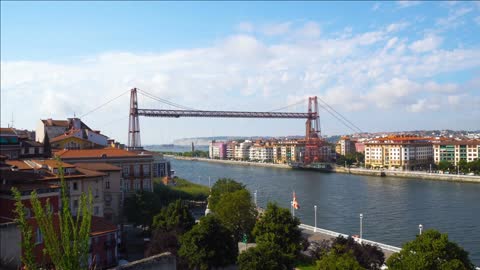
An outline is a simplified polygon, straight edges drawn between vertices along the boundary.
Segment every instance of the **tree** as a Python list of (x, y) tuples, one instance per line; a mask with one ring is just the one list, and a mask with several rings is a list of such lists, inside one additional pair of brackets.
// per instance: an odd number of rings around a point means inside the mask
[[(63, 169), (60, 167), (59, 172), (61, 183), (61, 208), (57, 216), (41, 202), (35, 190), (32, 192), (30, 201), (33, 209), (34, 217), (43, 236), (45, 248), (44, 253), (49, 256), (56, 269), (60, 269), (79, 270), (88, 268), (88, 256), (90, 233), (92, 214), (92, 203), (93, 201), (91, 193), (87, 194), (82, 194), (80, 198), (80, 203), (77, 216), (73, 216), (70, 209), (70, 202), (67, 193), (68, 191), (64, 179)], [(21, 200), (21, 196), (18, 190), (12, 189), (16, 199), (16, 208), (17, 218), (20, 222), (25, 221), (24, 211), (20, 210), (24, 206)], [(30, 226), (20, 226), (22, 237), (31, 241), (33, 233)], [(31, 269), (37, 269), (32, 265), (33, 254), (24, 254), (23, 259), (24, 264)], [(24, 252), (32, 252), (28, 245)], [(50, 205), (48, 198), (45, 205)], [(54, 221), (58, 218), (58, 224)]]
[(439, 170), (444, 171), (450, 170), (452, 168), (452, 164), (449, 162), (445, 160), (443, 160), (439, 162), (438, 167)]
[(294, 259), (301, 249), (301, 232), (298, 226), (300, 222), (297, 217), (293, 217), (288, 209), (282, 208), (273, 203), (269, 203), (265, 212), (257, 222), (252, 233), (256, 238), (256, 243), (260, 245), (270, 242), (274, 244), (288, 257), (290, 257), (292, 264)]
[(257, 245), (255, 248), (250, 248), (239, 255), (238, 260), (238, 265), (240, 270), (260, 269), (265, 270), (274, 270), (291, 269), (288, 266), (290, 258), (286, 257), (284, 253), (280, 250), (278, 246), (271, 242), (268, 242)]
[(198, 268), (202, 270), (227, 266), (235, 263), (236, 258), (238, 251), (238, 247), (237, 242), (235, 242), (230, 231), (222, 225), (220, 221), (212, 214), (201, 219), (199, 224), (197, 224), (188, 232), (183, 235), (180, 240), (181, 246), (179, 250), (179, 255), (188, 261), (189, 268), (192, 269)]
[(442, 234), (435, 230), (426, 230), (421, 235), (417, 235), (416, 239), (406, 243), (402, 246), (402, 250), (398, 253), (393, 254), (387, 261), (388, 268), (393, 270), (400, 269), (410, 269), (414, 270), (419, 269), (444, 270), (448, 269), (469, 270), (475, 269), (467, 254), (469, 253), (455, 243), (448, 241), (448, 234)]
[(240, 241), (243, 235), (243, 234), (250, 236), (256, 222), (257, 212), (254, 203), (252, 202), (250, 193), (247, 190), (243, 189), (230, 193), (224, 194), (214, 209), (212, 209), (214, 213), (226, 228), (233, 232), (235, 241)]
[(152, 192), (144, 191), (139, 191), (125, 199), (124, 208), (124, 212), (126, 217), (128, 221), (132, 223), (136, 226), (140, 225), (145, 226), (150, 226), (152, 222), (152, 217), (161, 210), (161, 204), (160, 200), (156, 194)]
[(213, 212), (216, 207), (216, 206), (220, 200), (222, 195), (227, 193), (236, 192), (234, 191), (245, 189), (245, 186), (242, 184), (237, 182), (232, 179), (226, 178), (221, 178), (212, 186), (211, 191), (211, 195), (209, 199), (209, 205)]
[(159, 213), (153, 217), (152, 229), (156, 230), (160, 232), (173, 232), (180, 235), (191, 229), (195, 223), (195, 219), (190, 212), (188, 206), (180, 200), (170, 203), (167, 207), (163, 207)]
[(383, 251), (377, 247), (369, 244), (361, 244), (356, 242), (352, 237), (346, 238), (339, 236), (332, 242), (332, 246), (338, 254), (351, 253), (359, 264), (364, 268), (369, 269), (376, 270), (380, 270), (385, 261), (385, 257)]
[(317, 261), (316, 266), (318, 270), (342, 270), (346, 269), (351, 270), (362, 270), (366, 269), (362, 267), (355, 258), (352, 251), (346, 252), (340, 252), (336, 249), (332, 249), (331, 251), (321, 257), (321, 259)]
[(461, 159), (458, 163), (459, 172), (460, 171), (464, 173), (468, 172), (468, 165), (466, 160)]

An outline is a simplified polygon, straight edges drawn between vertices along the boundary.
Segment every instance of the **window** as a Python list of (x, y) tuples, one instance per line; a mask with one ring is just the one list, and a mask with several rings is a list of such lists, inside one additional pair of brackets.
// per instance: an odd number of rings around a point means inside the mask
[(94, 208), (94, 215), (97, 216), (99, 215), (99, 208), (100, 207), (96, 206)]
[(130, 169), (129, 165), (124, 165), (123, 168), (123, 173), (124, 177), (129, 175), (130, 173)]
[(134, 174), (135, 176), (139, 176), (140, 174), (140, 165), (136, 164), (138, 165), (134, 165)]
[(144, 164), (143, 167), (143, 175), (150, 175), (150, 165), (146, 164)]
[(105, 201), (105, 206), (110, 207), (111, 205), (111, 201), (109, 200), (107, 201)]
[(73, 207), (74, 209), (78, 208), (78, 200), (73, 200)]
[(29, 208), (25, 208), (25, 214), (26, 218), (30, 218), (31, 216), (31, 210)]
[(38, 229), (37, 227), (36, 231), (35, 240), (35, 244), (41, 244), (43, 241), (43, 236), (39, 227)]
[(98, 198), (99, 196), (99, 191), (97, 188), (95, 191), (95, 198)]
[(73, 190), (78, 190), (78, 186), (77, 182), (73, 182)]
[(110, 189), (110, 181), (107, 180), (105, 183), (105, 187), (106, 189)]

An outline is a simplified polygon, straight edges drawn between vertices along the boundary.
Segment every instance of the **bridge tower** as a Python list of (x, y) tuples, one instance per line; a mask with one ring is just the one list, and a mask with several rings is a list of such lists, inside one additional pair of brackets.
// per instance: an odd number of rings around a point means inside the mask
[(319, 118), (319, 114), (317, 98), (316, 96), (314, 97), (309, 97), (308, 104), (308, 117), (306, 123), (306, 134), (305, 139), (306, 143), (305, 148), (304, 163), (309, 164), (309, 163), (321, 161), (320, 158), (320, 147), (322, 144)]
[(140, 129), (139, 122), (138, 107), (137, 88), (133, 88), (132, 90), (131, 88), (130, 104), (129, 113), (129, 123), (128, 146), (128, 150), (142, 150), (140, 138)]

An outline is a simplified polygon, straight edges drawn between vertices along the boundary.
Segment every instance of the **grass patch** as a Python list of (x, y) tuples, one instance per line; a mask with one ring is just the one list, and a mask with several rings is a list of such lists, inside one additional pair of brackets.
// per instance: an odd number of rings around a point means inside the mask
[(209, 187), (198, 184), (193, 183), (185, 179), (177, 178), (176, 181), (176, 186), (171, 186), (172, 189), (180, 192), (184, 192), (188, 194), (194, 198), (198, 198), (202, 200), (206, 200), (208, 198), (209, 192)]
[(187, 200), (201, 201), (205, 201), (208, 197), (209, 193), (209, 187), (193, 183), (185, 179), (179, 178), (175, 178), (176, 184), (175, 186), (167, 186), (163, 184), (160, 178), (154, 178), (154, 193), (156, 193), (165, 205), (178, 199)]
[(315, 265), (305, 264), (299, 264), (301, 265), (297, 265), (296, 268), (302, 270), (315, 270), (317, 269)]

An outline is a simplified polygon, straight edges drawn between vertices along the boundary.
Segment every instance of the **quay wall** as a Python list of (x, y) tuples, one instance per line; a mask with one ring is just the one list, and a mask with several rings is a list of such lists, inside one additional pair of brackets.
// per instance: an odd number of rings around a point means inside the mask
[[(358, 175), (394, 177), (407, 178), (412, 178), (430, 180), (462, 182), (480, 183), (480, 176), (459, 175), (453, 174), (443, 174), (413, 171), (404, 171), (382, 170), (374, 170), (359, 168), (346, 168), (338, 166), (333, 166), (332, 172)], [(170, 155), (164, 155), (167, 157), (183, 160), (207, 162), (226, 164), (235, 165), (248, 166), (269, 167), (287, 169), (292, 169), (289, 165), (285, 164), (264, 163), (244, 161), (224, 160), (190, 157), (186, 157)]]
[(480, 176), (459, 175), (455, 174), (444, 174), (432, 173), (416, 171), (405, 171), (383, 170), (373, 170), (358, 168), (353, 168), (335, 167), (332, 171), (339, 173), (374, 176), (396, 177), (407, 178), (413, 178), (429, 180), (447, 181), (458, 182), (465, 182), (480, 183)]

